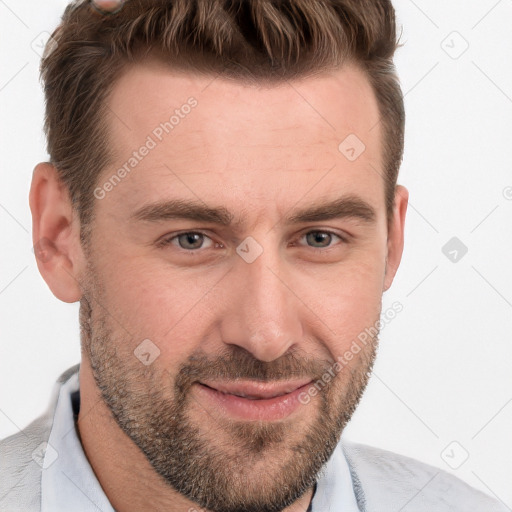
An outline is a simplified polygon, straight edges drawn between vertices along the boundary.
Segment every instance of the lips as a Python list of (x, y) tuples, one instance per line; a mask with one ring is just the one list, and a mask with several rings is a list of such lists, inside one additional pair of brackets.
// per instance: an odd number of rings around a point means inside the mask
[(203, 409), (207, 410), (212, 417), (230, 418), (239, 421), (279, 421), (291, 416), (303, 403), (298, 399), (312, 383), (311, 378), (282, 381), (275, 381), (235, 380), (231, 381), (221, 380), (206, 380), (194, 383), (192, 392)]
[(223, 394), (236, 396), (252, 400), (262, 400), (274, 398), (289, 394), (309, 383), (311, 379), (303, 379), (294, 381), (276, 382), (240, 381), (225, 382), (221, 381), (211, 381), (199, 382), (203, 385)]

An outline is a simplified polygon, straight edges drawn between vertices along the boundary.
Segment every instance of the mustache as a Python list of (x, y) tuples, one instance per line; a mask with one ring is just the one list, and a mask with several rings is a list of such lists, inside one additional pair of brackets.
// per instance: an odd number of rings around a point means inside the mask
[(240, 347), (233, 346), (229, 354), (224, 354), (213, 358), (203, 353), (191, 355), (185, 363), (179, 369), (175, 379), (175, 387), (178, 392), (183, 393), (196, 381), (205, 380), (235, 380), (240, 379), (266, 381), (288, 380), (294, 378), (309, 378), (313, 380), (319, 379), (334, 363), (334, 359), (317, 359), (307, 358), (291, 352), (282, 356), (278, 359), (269, 362), (258, 360), (247, 351)]

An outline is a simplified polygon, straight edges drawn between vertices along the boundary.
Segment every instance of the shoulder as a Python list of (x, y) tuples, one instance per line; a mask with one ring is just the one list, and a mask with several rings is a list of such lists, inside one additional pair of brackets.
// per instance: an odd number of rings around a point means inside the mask
[(54, 385), (50, 402), (45, 412), (26, 427), (15, 434), (0, 440), (0, 511), (35, 511), (40, 509), (40, 487), (41, 473), (43, 466), (43, 458), (53, 423), (55, 410), (60, 388), (71, 376), (79, 370), (79, 363), (62, 373)]
[(403, 512), (411, 511), (418, 512), (466, 512), (470, 510), (474, 512), (504, 512), (509, 510), (505, 505), (470, 486), (458, 478), (441, 469), (402, 455), (378, 448), (345, 440), (342, 440), (342, 446), (352, 475), (355, 493), (364, 510), (369, 512), (385, 510), (390, 512), (399, 510)]

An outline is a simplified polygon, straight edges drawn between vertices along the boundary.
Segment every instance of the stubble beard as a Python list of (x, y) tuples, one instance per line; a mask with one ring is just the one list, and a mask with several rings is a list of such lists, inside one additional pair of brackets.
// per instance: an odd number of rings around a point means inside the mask
[(304, 415), (309, 415), (309, 421), (303, 421), (302, 432), (298, 432), (293, 422), (249, 422), (215, 419), (204, 410), (203, 421), (193, 421), (200, 407), (191, 397), (191, 386), (201, 378), (241, 378), (267, 380), (309, 376), (317, 383), (332, 365), (334, 361), (313, 361), (293, 354), (268, 363), (257, 360), (243, 349), (233, 346), (231, 351), (216, 358), (195, 354), (180, 366), (174, 378), (156, 364), (145, 366), (132, 354), (130, 340), (123, 339), (124, 331), (112, 329), (108, 315), (101, 306), (91, 307), (97, 302), (103, 305), (101, 289), (94, 277), (92, 266), (89, 266), (86, 289), (80, 307), (82, 346), (88, 358), (96, 384), (107, 407), (120, 428), (144, 454), (151, 465), (165, 483), (199, 506), (213, 512), (278, 512), (292, 504), (314, 485), (320, 470), (332, 454), (366, 387), (376, 354), (378, 334), (353, 358), (357, 363), (343, 368), (304, 408)]

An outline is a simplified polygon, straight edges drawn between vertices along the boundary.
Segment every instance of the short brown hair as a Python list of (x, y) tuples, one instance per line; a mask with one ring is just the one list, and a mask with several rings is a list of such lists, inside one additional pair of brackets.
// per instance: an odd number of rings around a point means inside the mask
[(207, 74), (220, 74), (244, 82), (276, 82), (304, 77), (339, 67), (350, 60), (366, 72), (377, 99), (383, 130), (382, 144), (386, 201), (388, 219), (393, 207), (394, 192), (403, 152), (405, 114), (402, 95), (392, 58), (397, 47), (394, 7), (389, 0), (129, 0), (116, 12), (109, 14), (101, 13), (87, 0), (77, 0), (68, 5), (46, 49), (40, 66), (46, 100), (45, 130), (50, 161), (55, 165), (63, 182), (68, 188), (73, 205), (78, 210), (82, 228), (90, 222), (94, 201), (93, 192), (101, 172), (111, 161), (106, 121), (108, 96), (124, 68), (154, 53), (170, 66)]

